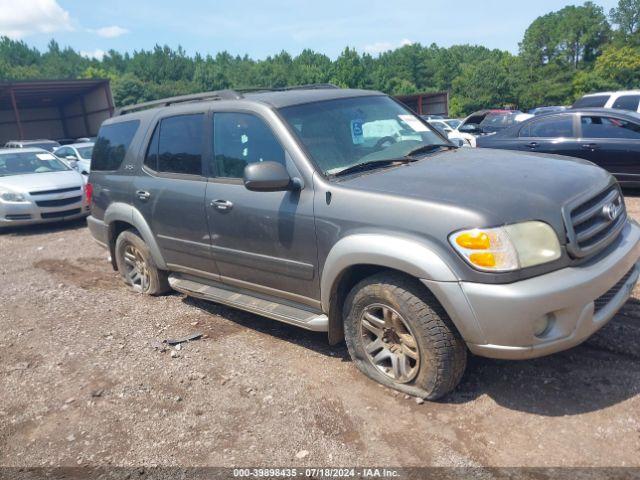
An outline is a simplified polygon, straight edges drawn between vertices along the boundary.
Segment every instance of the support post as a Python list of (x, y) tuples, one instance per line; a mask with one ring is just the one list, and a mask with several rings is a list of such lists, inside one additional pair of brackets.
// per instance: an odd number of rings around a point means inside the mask
[(110, 117), (113, 117), (114, 113), (114, 108), (113, 101), (110, 90), (108, 87), (110, 82), (106, 81), (103, 84), (103, 86), (104, 92), (107, 100)]
[(60, 118), (61, 126), (62, 124), (63, 136), (68, 139), (69, 135), (68, 129), (64, 113), (64, 109), (62, 105), (58, 105), (58, 110)]
[(14, 91), (12, 87), (9, 90), (15, 119), (17, 124), (19, 137), (19, 140), (24, 140), (24, 134), (17, 104)]
[(85, 129), (85, 136), (89, 137), (90, 136), (92, 135), (90, 131), (89, 121), (88, 120), (86, 107), (85, 98), (83, 94), (81, 97), (81, 105), (84, 123)]

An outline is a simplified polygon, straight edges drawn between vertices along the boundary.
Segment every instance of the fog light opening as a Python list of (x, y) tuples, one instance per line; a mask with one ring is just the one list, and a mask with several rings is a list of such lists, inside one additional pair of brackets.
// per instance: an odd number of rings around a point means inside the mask
[(555, 316), (553, 313), (549, 313), (535, 321), (533, 326), (534, 330), (534, 335), (539, 338), (542, 338), (548, 335), (548, 334), (552, 329), (555, 323)]

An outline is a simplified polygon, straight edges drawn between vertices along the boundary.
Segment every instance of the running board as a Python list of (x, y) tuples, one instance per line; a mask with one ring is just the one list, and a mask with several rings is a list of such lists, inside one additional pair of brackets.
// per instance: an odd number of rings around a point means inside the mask
[(169, 283), (172, 288), (187, 295), (222, 304), (303, 328), (308, 330), (324, 332), (328, 332), (328, 316), (289, 305), (275, 302), (234, 290), (227, 286), (213, 286), (201, 283), (174, 275), (169, 275)]

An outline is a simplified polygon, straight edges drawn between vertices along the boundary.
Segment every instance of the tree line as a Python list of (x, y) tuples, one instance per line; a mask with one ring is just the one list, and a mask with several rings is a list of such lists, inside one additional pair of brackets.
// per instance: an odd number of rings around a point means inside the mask
[(284, 51), (259, 61), (223, 51), (213, 55), (188, 55), (181, 47), (157, 46), (151, 50), (142, 50), (123, 54), (110, 49), (101, 59), (87, 58), (70, 47), (63, 48), (53, 39), (43, 53), (23, 42), (0, 37), (0, 79), (6, 80), (81, 78), (110, 78), (116, 105), (121, 106), (176, 95), (229, 88), (278, 87), (315, 83), (331, 83), (344, 87), (373, 89), (396, 95), (424, 92), (450, 91), (450, 115), (462, 116), (480, 108), (509, 106), (524, 109), (545, 105), (569, 104), (585, 93), (599, 90), (640, 88), (640, 0), (619, 0), (618, 6), (609, 12), (590, 1), (578, 6), (569, 6), (537, 18), (525, 31), (517, 54), (476, 45), (457, 45), (446, 48), (435, 45), (410, 44), (375, 56), (347, 47), (335, 60), (307, 48), (295, 57)]

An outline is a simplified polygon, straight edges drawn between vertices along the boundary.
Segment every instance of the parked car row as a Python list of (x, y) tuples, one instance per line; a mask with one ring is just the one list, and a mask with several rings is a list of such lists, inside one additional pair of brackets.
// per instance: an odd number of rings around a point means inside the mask
[(87, 182), (94, 143), (85, 138), (83, 143), (73, 143), (61, 146), (59, 142), (45, 139), (33, 140), (9, 141), (0, 152), (0, 227), (67, 220), (84, 217), (89, 214), (91, 190)]
[(482, 136), (477, 139), (477, 146), (484, 148), (504, 149), (563, 155), (580, 158), (591, 161), (612, 173), (623, 186), (640, 186), (640, 114), (629, 111), (600, 108), (568, 110), (536, 117), (490, 136)]
[(448, 119), (428, 118), (428, 123), (444, 136), (455, 143), (462, 141), (465, 146), (547, 153), (575, 157), (590, 161), (608, 170), (625, 186), (640, 186), (640, 95), (640, 91), (596, 93), (585, 95), (571, 106), (546, 106), (534, 108), (525, 113), (513, 110), (489, 109), (474, 112), (454, 127)]
[(88, 175), (90, 171), (91, 157), (95, 141), (95, 137), (83, 137), (75, 140), (67, 141), (64, 139), (56, 141), (44, 139), (30, 140), (12, 140), (7, 142), (4, 147), (5, 149), (34, 148), (39, 148), (54, 154), (68, 164), (71, 168), (76, 169), (84, 175)]
[(76, 219), (89, 215), (90, 201), (90, 189), (82, 175), (53, 154), (41, 148), (32, 148), (0, 149), (0, 227)]

